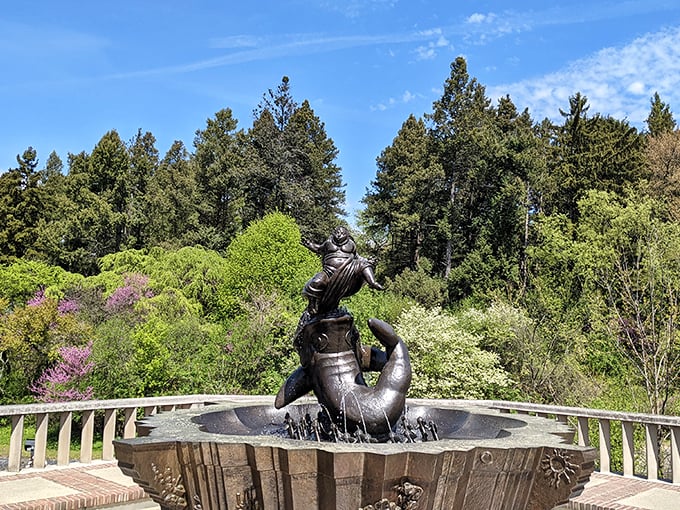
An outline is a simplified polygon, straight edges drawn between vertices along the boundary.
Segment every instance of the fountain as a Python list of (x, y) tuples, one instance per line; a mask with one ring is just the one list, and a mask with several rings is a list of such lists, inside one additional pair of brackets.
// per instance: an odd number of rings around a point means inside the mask
[[(536, 510), (551, 509), (580, 492), (594, 468), (595, 450), (573, 445), (573, 430), (561, 423), (528, 415), (516, 416), (453, 401), (414, 400), (405, 398), (412, 377), (408, 349), (389, 324), (374, 318), (369, 321), (369, 329), (385, 349), (363, 346), (351, 315), (340, 306), (340, 300), (357, 292), (364, 284), (380, 291), (383, 287), (374, 280), (372, 262), (359, 256), (350, 234), (339, 226), (324, 243), (302, 242), (323, 259), (323, 270), (306, 283), (303, 293), (310, 301), (301, 318), (293, 340), (301, 361), (275, 397), (251, 397), (205, 408), (158, 414), (137, 422), (139, 438), (115, 441), (115, 449), (120, 468), (142, 486), (163, 509), (312, 510), (318, 509), (359, 510), (393, 509)], [(376, 383), (370, 388), (362, 377), (365, 371), (379, 371)]]

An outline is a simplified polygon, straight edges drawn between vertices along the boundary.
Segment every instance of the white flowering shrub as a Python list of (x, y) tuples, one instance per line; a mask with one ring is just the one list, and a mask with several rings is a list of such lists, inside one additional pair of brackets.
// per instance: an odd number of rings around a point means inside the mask
[(413, 373), (413, 378), (409, 396), (425, 398), (461, 398), (465, 399), (496, 398), (512, 383), (509, 376), (500, 366), (498, 356), (479, 347), (481, 337), (465, 329), (458, 318), (438, 308), (427, 309), (419, 305), (415, 305), (402, 313), (396, 326), (397, 331), (409, 348)]

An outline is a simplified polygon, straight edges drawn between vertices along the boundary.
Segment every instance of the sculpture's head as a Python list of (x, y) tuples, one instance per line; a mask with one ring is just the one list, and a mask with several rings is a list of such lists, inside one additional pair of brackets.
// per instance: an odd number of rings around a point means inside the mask
[(348, 230), (343, 226), (337, 226), (334, 230), (332, 235), (333, 241), (337, 244), (344, 244), (348, 240), (350, 236)]

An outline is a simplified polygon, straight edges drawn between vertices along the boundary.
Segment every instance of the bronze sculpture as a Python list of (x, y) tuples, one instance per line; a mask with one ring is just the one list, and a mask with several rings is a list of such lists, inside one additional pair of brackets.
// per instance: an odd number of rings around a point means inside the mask
[[(303, 294), (310, 302), (302, 316), (293, 342), (300, 357), (300, 367), (294, 371), (281, 388), (275, 400), (275, 408), (281, 408), (312, 391), (333, 421), (350, 432), (357, 430), (376, 436), (388, 436), (404, 410), (406, 394), (411, 381), (411, 368), (407, 347), (390, 325), (377, 319), (369, 319), (369, 328), (385, 349), (363, 346), (351, 314), (339, 306), (341, 300), (356, 293), (365, 284), (376, 290), (384, 289), (374, 278), (374, 262), (357, 255), (355, 242), (345, 227), (339, 225), (325, 242), (318, 244), (304, 239), (303, 245), (322, 257), (323, 269), (304, 285)], [(363, 376), (363, 371), (377, 371), (381, 374), (372, 388), (367, 385)]]

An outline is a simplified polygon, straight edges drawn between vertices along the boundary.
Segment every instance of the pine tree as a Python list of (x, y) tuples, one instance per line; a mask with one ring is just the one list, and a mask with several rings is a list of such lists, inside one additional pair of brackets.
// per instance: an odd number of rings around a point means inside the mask
[(676, 127), (676, 123), (670, 110), (670, 106), (667, 104), (661, 101), (659, 94), (656, 91), (651, 100), (651, 109), (646, 121), (648, 128), (649, 135), (655, 137), (665, 133), (673, 131)]
[(231, 109), (225, 108), (216, 113), (214, 118), (208, 119), (205, 129), (197, 131), (194, 141), (195, 152), (192, 162), (196, 165), (195, 171), (198, 193), (199, 230), (198, 234), (200, 243), (209, 248), (222, 251), (226, 249), (231, 239), (243, 229), (244, 217), (246, 179), (242, 154), (241, 138), (236, 131), (238, 121), (233, 118)]
[(429, 250), (436, 249), (436, 224), (438, 220), (438, 209), (432, 205), (436, 202), (436, 191), (441, 189), (444, 178), (443, 169), (431, 152), (431, 142), (424, 121), (411, 115), (404, 123), (390, 146), (384, 149), (377, 160), (378, 170), (369, 190), (362, 200), (366, 207), (362, 214), (362, 221), (367, 232), (373, 239), (381, 239), (384, 249), (380, 256), (385, 264), (385, 271), (390, 276), (395, 276), (407, 268), (414, 270), (418, 268), (421, 256), (430, 256)]
[(283, 212), (295, 218), (305, 236), (326, 236), (331, 228), (340, 221), (344, 199), (340, 169), (335, 163), (338, 151), (333, 142), (326, 134), (324, 125), (315, 114), (308, 101), (298, 105), (292, 97), (288, 77), (284, 76), (276, 91), (269, 90), (255, 110), (252, 128), (248, 132), (248, 141), (253, 150), (248, 156), (248, 179), (250, 183), (247, 202), (251, 221), (274, 211)]

